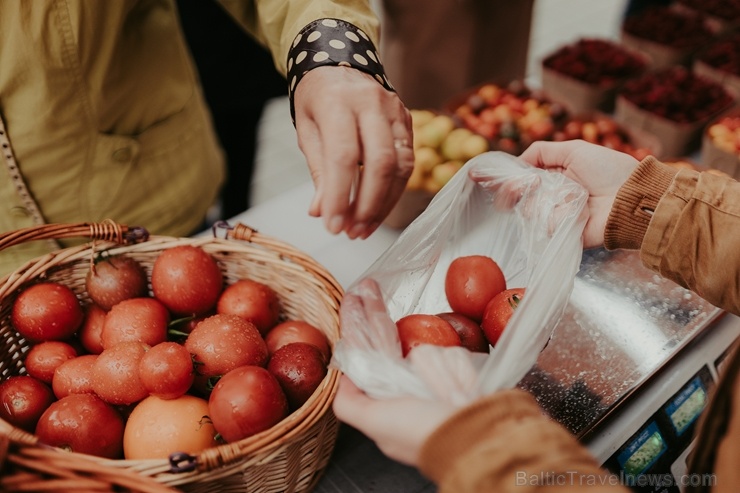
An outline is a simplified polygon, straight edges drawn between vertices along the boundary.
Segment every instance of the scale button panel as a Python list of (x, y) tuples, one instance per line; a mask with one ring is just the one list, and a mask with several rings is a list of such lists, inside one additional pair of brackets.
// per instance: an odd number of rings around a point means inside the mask
[(666, 493), (680, 493), (683, 489), (682, 484), (688, 480), (686, 476), (686, 458), (690, 449), (697, 422), (708, 401), (708, 395), (714, 383), (709, 367), (705, 365), (659, 408), (603, 465), (620, 477), (621, 483), (637, 492)]

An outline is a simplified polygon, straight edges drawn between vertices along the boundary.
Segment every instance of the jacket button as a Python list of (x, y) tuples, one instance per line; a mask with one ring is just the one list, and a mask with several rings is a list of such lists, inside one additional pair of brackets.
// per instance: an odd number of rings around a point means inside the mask
[(10, 211), (11, 215), (18, 218), (25, 218), (30, 216), (31, 215), (27, 208), (20, 206), (15, 206), (10, 209)]
[(121, 163), (130, 161), (133, 155), (132, 151), (130, 147), (124, 147), (116, 150), (112, 153), (112, 158), (116, 161)]

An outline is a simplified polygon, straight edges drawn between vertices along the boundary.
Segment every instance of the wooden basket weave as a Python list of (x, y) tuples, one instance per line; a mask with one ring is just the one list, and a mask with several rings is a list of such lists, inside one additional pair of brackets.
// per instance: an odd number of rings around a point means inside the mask
[[(277, 493), (311, 491), (326, 468), (337, 438), (338, 423), (331, 409), (339, 378), (338, 370), (330, 368), (323, 382), (306, 403), (272, 428), (248, 438), (208, 449), (196, 455), (157, 460), (110, 460), (48, 447), (39, 443), (36, 437), (0, 419), (0, 491), (60, 492), (107, 491), (161, 492), (166, 491)], [(143, 228), (131, 228), (111, 222), (98, 223), (58, 224), (39, 226), (0, 235), (0, 250), (29, 241), (45, 239), (84, 238), (91, 240), (82, 245), (62, 249), (35, 259), (0, 280), (0, 381), (24, 373), (23, 356), (29, 345), (10, 325), (11, 306), (21, 288), (42, 279), (60, 282), (70, 287), (82, 301), (89, 301), (85, 292), (85, 276), (94, 255), (102, 251), (112, 254), (124, 253), (140, 262), (150, 276), (154, 260), (165, 249), (184, 244), (199, 246), (215, 258), (223, 271), (226, 285), (243, 277), (266, 283), (278, 293), (282, 304), (282, 317), (303, 319), (321, 329), (333, 345), (339, 337), (339, 305), (343, 292), (337, 281), (311, 257), (282, 242), (260, 234), (244, 225), (222, 228), (224, 239), (214, 236), (206, 238), (181, 238), (150, 236)]]

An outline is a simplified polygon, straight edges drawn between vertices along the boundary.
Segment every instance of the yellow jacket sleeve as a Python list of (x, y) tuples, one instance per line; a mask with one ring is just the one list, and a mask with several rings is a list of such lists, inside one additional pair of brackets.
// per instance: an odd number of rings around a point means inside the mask
[(287, 75), (287, 59), (290, 48), (297, 34), (307, 25), (316, 19), (329, 18), (340, 19), (352, 24), (367, 33), (376, 47), (379, 46), (379, 20), (368, 1), (358, 0), (339, 1), (335, 0), (290, 0), (286, 1), (264, 0), (219, 0), (222, 6), (249, 32), (261, 43), (270, 49), (277, 69), (283, 75)]

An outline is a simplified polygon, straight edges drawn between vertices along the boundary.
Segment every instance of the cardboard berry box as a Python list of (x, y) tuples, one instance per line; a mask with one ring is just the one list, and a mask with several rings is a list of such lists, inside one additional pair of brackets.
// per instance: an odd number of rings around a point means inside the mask
[(733, 32), (719, 38), (711, 43), (697, 55), (694, 61), (693, 68), (694, 73), (708, 78), (722, 85), (736, 100), (740, 99), (740, 32)]
[(655, 135), (661, 143), (661, 155), (655, 157), (687, 155), (699, 149), (702, 131), (713, 118), (734, 105), (734, 99), (722, 86), (681, 66), (675, 66), (661, 71), (648, 73), (639, 78), (628, 81), (617, 96), (615, 115), (615, 119), (633, 131), (644, 131)]
[(627, 17), (623, 20), (620, 32), (620, 41), (625, 47), (645, 54), (649, 57), (651, 70), (660, 70), (677, 65), (690, 66), (696, 52), (713, 39), (715, 32), (704, 16), (697, 15), (672, 6), (655, 6), (649, 7)]
[(648, 56), (609, 40), (594, 38), (582, 38), (575, 42), (561, 47), (542, 59), (542, 89), (547, 97), (564, 105), (569, 112), (577, 114), (593, 111), (613, 112), (617, 92), (620, 86), (628, 79), (643, 74), (650, 63)]

